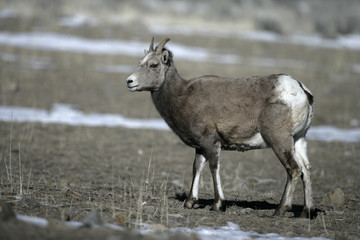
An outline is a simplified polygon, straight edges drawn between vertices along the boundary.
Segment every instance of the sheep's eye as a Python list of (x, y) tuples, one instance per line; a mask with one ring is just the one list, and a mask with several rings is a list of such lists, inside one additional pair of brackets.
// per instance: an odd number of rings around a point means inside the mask
[(151, 63), (149, 67), (154, 69), (158, 67), (159, 64), (157, 63)]

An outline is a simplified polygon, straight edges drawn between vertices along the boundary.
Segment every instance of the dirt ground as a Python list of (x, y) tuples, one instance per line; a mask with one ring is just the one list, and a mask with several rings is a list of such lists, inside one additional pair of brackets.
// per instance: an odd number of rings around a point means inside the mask
[[(204, 171), (200, 193), (200, 208), (191, 210), (181, 207), (190, 185), (193, 151), (184, 145), (171, 132), (103, 128), (75, 127), (53, 125), (1, 123), (2, 142), (1, 199), (11, 204), (16, 213), (66, 221), (81, 221), (94, 207), (100, 211), (103, 221), (118, 224), (130, 228), (138, 228), (137, 223), (144, 223), (156, 226), (161, 225), (161, 229), (177, 227), (224, 226), (229, 221), (238, 224), (242, 230), (263, 233), (273, 232), (290, 237), (309, 237), (354, 238), (359, 237), (359, 175), (358, 144), (309, 142), (309, 156), (312, 160), (314, 197), (316, 210), (311, 220), (297, 217), (302, 203), (301, 184), (298, 185), (294, 209), (283, 217), (271, 217), (281, 196), (286, 177), (285, 172), (270, 150), (242, 153), (225, 152), (223, 156), (222, 175), (225, 195), (227, 199), (225, 212), (210, 211), (211, 201), (213, 197), (211, 181), (208, 171)], [(326, 194), (336, 187), (340, 187), (346, 194), (346, 200), (337, 205), (324, 201)], [(5, 165), (9, 171), (8, 154), (10, 137), (12, 142), (11, 152), (12, 158), (11, 181), (8, 180)], [(11, 236), (13, 233), (8, 225), (13, 226), (11, 222), (2, 223), (3, 230)], [(22, 200), (17, 200), (14, 196), (22, 196)], [(23, 189), (20, 194), (20, 181)], [(34, 234), (29, 231), (21, 234)], [(21, 161), (21, 172), (18, 166)]]
[[(8, 221), (0, 220), (0, 239), (40, 238), (49, 239), (81, 239), (85, 236), (89, 239), (107, 238), (130, 239), (196, 239), (195, 235), (160, 235), (170, 228), (181, 227), (194, 228), (203, 226), (212, 227), (225, 226), (229, 221), (238, 224), (242, 230), (263, 233), (277, 233), (287, 237), (320, 237), (336, 239), (360, 239), (360, 143), (352, 143), (308, 141), (308, 153), (311, 164), (315, 208), (310, 219), (298, 218), (303, 203), (302, 184), (298, 183), (293, 209), (282, 217), (272, 217), (273, 213), (280, 199), (286, 180), (286, 172), (271, 150), (259, 150), (242, 153), (234, 152), (223, 152), (221, 175), (226, 201), (226, 211), (209, 211), (214, 194), (208, 168), (203, 171), (200, 187), (200, 203), (197, 209), (183, 209), (183, 203), (190, 188), (194, 150), (186, 146), (170, 131), (142, 130), (119, 128), (75, 126), (33, 123), (0, 122), (0, 200), (9, 204), (15, 213), (49, 219), (49, 227), (43, 228), (20, 222), (14, 219)], [(0, 53), (18, 56), (19, 61), (0, 60), (0, 106), (20, 106), (49, 109), (56, 103), (70, 104), (84, 112), (113, 113), (135, 118), (159, 118), (158, 114), (152, 104), (149, 93), (129, 93), (125, 85), (126, 73), (107, 73), (99, 71), (94, 67), (98, 64), (116, 65), (121, 64), (136, 66), (140, 58), (117, 55), (92, 55), (84, 53), (60, 52), (20, 48), (1, 45)], [(194, 77), (202, 74), (214, 74), (231, 77), (257, 75), (284, 72), (305, 83), (314, 94), (316, 103), (314, 125), (331, 125), (343, 128), (353, 127), (360, 118), (359, 73), (350, 70), (352, 65), (360, 62), (360, 52), (343, 49), (314, 48), (310, 46), (257, 42), (228, 38), (213, 38), (210, 42), (206, 36), (179, 36), (171, 36), (173, 41), (186, 45), (213, 48), (244, 57), (270, 57), (276, 59), (296, 59), (307, 63), (310, 68), (270, 67), (260, 67), (245, 61), (240, 64), (224, 64), (178, 60), (174, 51), (174, 60), (180, 73), (186, 78)], [(103, 221), (125, 227), (126, 231), (121, 232), (102, 227), (96, 228), (67, 228), (60, 221), (80, 221), (94, 208), (98, 210)], [(94, 27), (77, 32), (71, 29), (56, 29), (65, 33), (78, 34), (84, 37), (101, 36), (103, 29)], [(52, 67), (35, 69), (28, 63), (41, 59), (49, 59)], [(150, 234), (140, 235), (132, 230), (146, 227), (158, 230), (158, 235)], [(137, 35), (133, 32), (134, 38), (146, 42), (151, 39), (150, 34), (143, 33)], [(120, 30), (119, 35), (128, 34), (128, 29), (117, 26), (108, 31)], [(9, 25), (2, 25), (2, 31), (8, 31)], [(165, 36), (157, 36), (158, 41)]]

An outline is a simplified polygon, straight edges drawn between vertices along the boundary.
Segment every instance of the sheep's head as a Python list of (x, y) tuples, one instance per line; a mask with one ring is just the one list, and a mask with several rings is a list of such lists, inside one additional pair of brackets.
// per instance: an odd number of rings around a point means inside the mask
[(168, 38), (164, 39), (154, 50), (154, 38), (153, 38), (150, 45), (149, 50), (145, 50), (145, 56), (140, 62), (138, 67), (134, 73), (130, 75), (127, 79), (127, 86), (130, 91), (157, 91), (162, 85), (165, 80), (165, 76), (167, 71), (171, 64), (172, 58), (171, 52), (164, 48), (165, 44), (171, 39)]

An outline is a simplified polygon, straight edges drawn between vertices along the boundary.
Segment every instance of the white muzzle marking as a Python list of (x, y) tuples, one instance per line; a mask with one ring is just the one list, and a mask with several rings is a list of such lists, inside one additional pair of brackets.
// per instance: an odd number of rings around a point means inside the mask
[(137, 80), (136, 79), (136, 75), (135, 77), (133, 73), (132, 75), (131, 75), (128, 77), (126, 83), (127, 81), (127, 86), (128, 90), (132, 92), (136, 91), (139, 85)]

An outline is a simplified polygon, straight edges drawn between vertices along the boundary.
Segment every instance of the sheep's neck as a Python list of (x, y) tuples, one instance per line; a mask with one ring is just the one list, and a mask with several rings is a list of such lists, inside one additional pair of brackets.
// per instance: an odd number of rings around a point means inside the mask
[(159, 90), (151, 93), (152, 98), (155, 106), (160, 114), (169, 124), (168, 120), (172, 119), (173, 111), (175, 111), (174, 106), (179, 104), (175, 104), (179, 100), (178, 97), (181, 93), (184, 85), (186, 84), (186, 80), (183, 79), (177, 72), (175, 67), (171, 66), (168, 70), (166, 74), (166, 78), (163, 84)]

